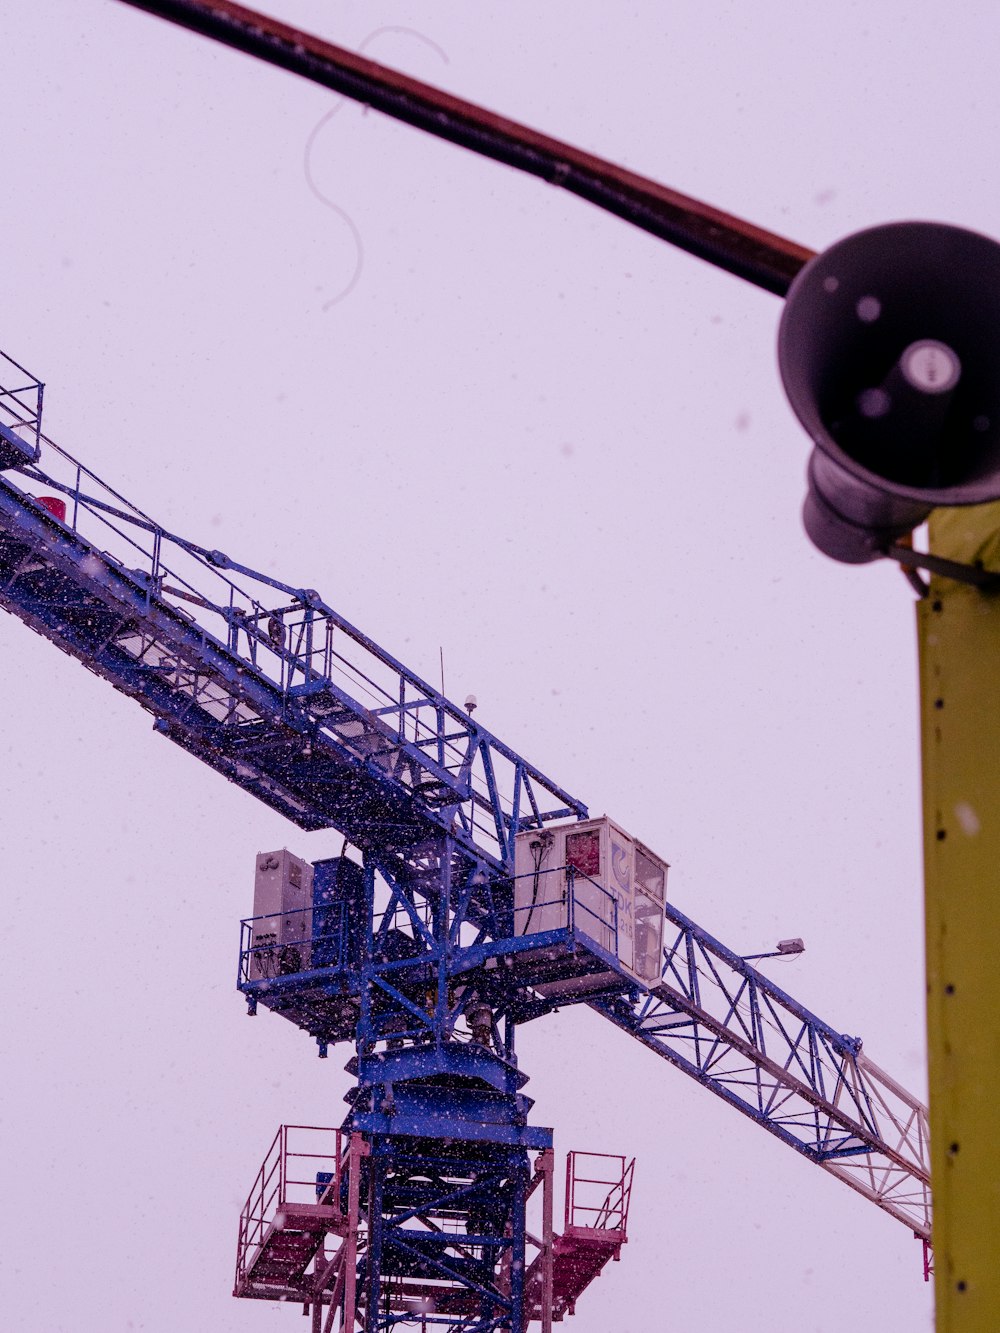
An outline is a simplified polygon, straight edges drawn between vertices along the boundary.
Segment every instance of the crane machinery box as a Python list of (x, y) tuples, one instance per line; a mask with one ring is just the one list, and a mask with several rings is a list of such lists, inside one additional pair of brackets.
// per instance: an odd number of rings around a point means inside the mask
[(364, 888), (364, 873), (361, 865), (345, 857), (335, 857), (314, 862), (312, 866), (312, 932), (311, 967), (316, 968), (352, 962), (356, 964), (361, 957), (365, 917)]
[(618, 959), (621, 967), (641, 982), (652, 982), (660, 976), (666, 881), (669, 864), (606, 817), (519, 833), (515, 843), (515, 933), (519, 935), (572, 927)]
[(313, 866), (283, 848), (279, 851), (257, 854), (256, 865), (250, 970), (251, 980), (299, 972), (310, 965), (310, 943), (312, 936), (312, 892)]

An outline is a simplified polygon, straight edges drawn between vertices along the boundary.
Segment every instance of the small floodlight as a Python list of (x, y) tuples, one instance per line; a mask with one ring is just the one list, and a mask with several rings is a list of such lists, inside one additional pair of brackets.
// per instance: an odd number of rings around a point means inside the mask
[(743, 961), (755, 961), (760, 959), (783, 956), (792, 957), (799, 955), (805, 951), (804, 941), (798, 937), (794, 937), (779, 940), (774, 950), (754, 955), (742, 955)]

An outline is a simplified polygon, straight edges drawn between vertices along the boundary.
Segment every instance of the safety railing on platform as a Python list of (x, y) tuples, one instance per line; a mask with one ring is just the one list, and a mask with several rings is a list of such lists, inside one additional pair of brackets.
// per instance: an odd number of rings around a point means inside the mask
[(635, 1161), (634, 1157), (627, 1160), (623, 1155), (577, 1151), (568, 1152), (566, 1162), (565, 1226), (626, 1233)]
[(240, 1216), (236, 1272), (237, 1290), (247, 1275), (282, 1206), (292, 1203), (338, 1202), (341, 1178), (345, 1163), (341, 1130), (324, 1127), (281, 1125), (265, 1156)]
[(343, 967), (345, 963), (345, 904), (339, 903), (242, 919), (238, 985), (289, 976), (316, 969)]
[[(242, 919), (238, 985), (274, 980), (326, 968), (333, 969), (357, 964), (361, 959), (349, 957), (345, 902)], [(514, 879), (513, 933), (516, 938), (565, 929), (594, 942), (614, 958), (619, 954), (619, 910), (617, 897), (570, 865)], [(405, 931), (413, 938), (415, 963), (424, 951), (420, 942), (424, 935), (414, 923), (414, 911), (427, 930), (431, 918), (409, 905), (394, 905), (386, 920), (398, 936)], [(401, 958), (395, 966), (406, 967)]]
[(619, 911), (617, 897), (597, 882), (570, 865), (563, 865), (514, 877), (514, 935), (518, 937), (560, 929), (576, 930), (591, 939), (607, 952), (617, 957), (619, 950)]
[[(41, 431), (42, 383), (0, 351), (0, 424), (42, 452), (36, 464), (27, 461), (3, 472), (4, 484), (25, 501), (41, 508), (87, 542), (135, 585), (141, 598), (167, 606), (279, 691), (285, 708), (307, 711), (321, 732), (400, 783), (430, 807), (451, 809), (446, 826), (500, 864), (511, 855), (515, 832), (559, 818), (586, 816), (586, 807), (484, 729), (471, 717), (340, 616), (314, 589), (296, 587), (244, 566), (222, 551), (202, 547), (165, 529)], [(185, 688), (211, 714), (226, 723), (253, 725), (260, 720), (256, 710), (182, 659), (173, 645), (138, 627), (130, 641), (120, 645), (142, 664)]]
[(28, 445), (31, 450), (38, 450), (40, 443), (44, 385), (21, 365), (8, 355), (0, 351), (0, 423)]

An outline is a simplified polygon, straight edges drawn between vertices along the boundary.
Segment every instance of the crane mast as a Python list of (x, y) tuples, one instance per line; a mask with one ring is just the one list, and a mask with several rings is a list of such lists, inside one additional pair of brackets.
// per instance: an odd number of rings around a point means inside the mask
[[(426, 1327), (519, 1333), (534, 1319), (548, 1331), (625, 1243), (632, 1163), (613, 1154), (597, 1162), (570, 1154), (564, 1231), (554, 1232), (552, 1131), (533, 1124), (514, 1045), (517, 1027), (567, 1004), (584, 1004), (929, 1241), (930, 1206), (926, 1109), (864, 1054), (861, 1042), (822, 1021), (680, 911), (666, 892), (666, 862), (588, 808), (338, 614), (315, 590), (281, 582), (166, 530), (42, 432), (43, 383), (9, 356), (0, 355), (0, 605), (150, 711), (155, 729), (303, 829), (337, 829), (346, 839), (342, 856), (311, 864), (285, 851), (257, 858), (258, 903), (242, 929), (238, 983), (252, 1013), (262, 1004), (310, 1034), (323, 1057), (335, 1042), (354, 1046), (349, 1113), (339, 1131), (281, 1127), (241, 1217), (236, 1295), (303, 1302), (317, 1330), (382, 1330), (419, 1315)], [(612, 887), (621, 857), (628, 859), (631, 897)], [(573, 839), (586, 835), (598, 851), (583, 859)]]

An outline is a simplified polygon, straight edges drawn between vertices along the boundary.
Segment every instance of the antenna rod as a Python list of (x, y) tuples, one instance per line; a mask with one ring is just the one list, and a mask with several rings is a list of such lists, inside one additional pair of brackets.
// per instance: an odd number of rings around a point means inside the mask
[(784, 296), (797, 273), (813, 255), (810, 250), (640, 175), (299, 30), (228, 0), (121, 0), (126, 3), (301, 76), (431, 134), (557, 185), (683, 250), (776, 295)]

